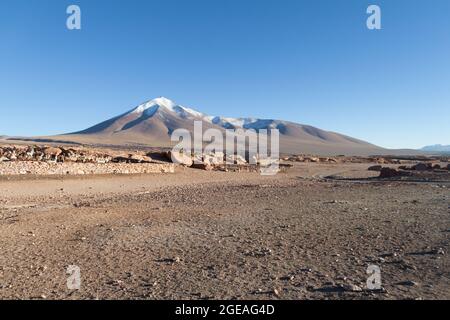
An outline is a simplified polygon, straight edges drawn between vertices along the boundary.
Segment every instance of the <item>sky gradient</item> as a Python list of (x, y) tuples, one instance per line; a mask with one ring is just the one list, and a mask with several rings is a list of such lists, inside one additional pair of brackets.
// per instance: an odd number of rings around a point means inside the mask
[[(77, 131), (122, 113), (145, 101), (161, 96), (208, 114), (234, 117), (249, 116), (289, 120), (345, 134), (388, 148), (417, 148), (431, 144), (450, 144), (450, 0), (423, 1), (302, 0), (131, 0), (127, 1), (87, 0), (1, 0), (0, 8), (0, 135), (47, 135)], [(71, 4), (80, 5), (82, 13), (82, 30), (71, 31), (66, 28), (66, 7)], [(372, 31), (366, 28), (366, 9), (371, 4), (378, 4), (382, 11), (382, 30)]]

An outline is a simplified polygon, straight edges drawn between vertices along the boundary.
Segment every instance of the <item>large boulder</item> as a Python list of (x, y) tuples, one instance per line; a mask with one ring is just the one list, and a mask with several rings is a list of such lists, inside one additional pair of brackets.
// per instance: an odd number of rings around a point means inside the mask
[(260, 158), (258, 161), (259, 166), (262, 167), (269, 167), (273, 165), (279, 165), (279, 160), (275, 158), (272, 158), (268, 157), (266, 158)]
[(66, 149), (64, 148), (60, 148), (62, 149), (62, 153), (60, 157), (63, 161), (64, 162), (78, 162), (79, 160), (79, 156), (77, 152), (77, 150), (70, 148)]
[(422, 163), (418, 163), (412, 167), (412, 170), (420, 171), (424, 171), (429, 170), (429, 166), (427, 164), (420, 162)]
[(169, 150), (168, 155), (173, 163), (178, 164), (189, 167), (192, 166), (193, 162), (192, 157), (189, 155), (182, 152), (176, 152), (170, 151)]
[(382, 170), (382, 166), (380, 165), (375, 165), (368, 168), (369, 171), (376, 171), (380, 172)]
[[(112, 158), (111, 161), (117, 163), (148, 163), (152, 162), (152, 159), (148, 156), (137, 154), (130, 154), (126, 155), (120, 155)], [(104, 163), (109, 162), (109, 158), (98, 155), (94, 157), (94, 162), (99, 163)]]
[(224, 154), (221, 152), (216, 152), (218, 153), (207, 154), (209, 155), (204, 155), (203, 159), (203, 163), (213, 166), (220, 165), (224, 163)]
[(43, 151), (44, 155), (47, 156), (55, 157), (59, 156), (62, 152), (63, 151), (59, 148), (53, 147), (46, 147)]
[(136, 154), (132, 154), (130, 155), (129, 156), (129, 160), (134, 163), (150, 163), (152, 162), (152, 158), (146, 155)]
[(404, 175), (404, 173), (396, 169), (387, 167), (383, 167), (380, 171), (380, 178), (387, 178), (398, 177)]
[(233, 155), (226, 155), (226, 162), (229, 164), (243, 165), (247, 164), (247, 162), (245, 158), (240, 155), (236, 154), (238, 155), (231, 154)]
[(194, 153), (192, 156), (192, 158), (193, 162), (198, 164), (203, 163), (203, 154), (199, 153)]
[(236, 164), (240, 165), (244, 165), (248, 163), (247, 162), (245, 158), (240, 155), (236, 155), (235, 158)]
[(14, 148), (17, 156), (17, 160), (22, 161), (30, 161), (34, 160), (35, 148), (30, 146), (31, 147), (22, 147), (18, 148), (16, 147)]

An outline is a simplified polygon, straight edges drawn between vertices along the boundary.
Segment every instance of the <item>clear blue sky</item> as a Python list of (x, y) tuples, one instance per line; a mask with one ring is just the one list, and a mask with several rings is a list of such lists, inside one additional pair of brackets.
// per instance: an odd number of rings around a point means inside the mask
[[(252, 116), (290, 120), (350, 135), (386, 147), (418, 147), (434, 143), (450, 144), (450, 0), (371, 1), (359, 0), (190, 0), (115, 0), (1, 0), (0, 5), (0, 134), (15, 135), (45, 135), (75, 131), (122, 113), (144, 101), (163, 95), (180, 104), (214, 115), (235, 116)], [(369, 31), (366, 27), (366, 9), (369, 4), (379, 4), (382, 10), (382, 31)], [(82, 31), (66, 30), (66, 7), (71, 4), (80, 5), (82, 12)]]

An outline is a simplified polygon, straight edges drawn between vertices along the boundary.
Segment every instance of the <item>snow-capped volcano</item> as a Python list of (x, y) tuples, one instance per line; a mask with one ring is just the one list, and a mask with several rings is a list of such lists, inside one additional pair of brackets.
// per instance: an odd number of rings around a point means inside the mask
[(52, 138), (83, 143), (117, 145), (136, 145), (160, 147), (168, 147), (174, 144), (170, 138), (174, 130), (181, 128), (193, 131), (194, 121), (202, 121), (204, 131), (210, 128), (215, 128), (220, 130), (241, 128), (246, 129), (278, 129), (280, 133), (280, 151), (284, 153), (351, 154), (376, 154), (382, 153), (383, 149), (363, 141), (339, 134), (319, 129), (314, 127), (281, 120), (250, 118), (237, 118), (207, 115), (194, 109), (180, 105), (164, 97), (160, 97), (139, 105), (125, 113), (81, 131)]
[[(185, 119), (190, 118), (194, 118), (197, 120), (202, 120), (209, 123), (220, 126), (227, 129), (239, 128), (252, 129), (260, 129), (261, 124), (259, 119), (253, 118), (236, 118), (217, 116), (211, 116), (187, 107), (182, 106), (164, 97), (160, 97), (146, 102), (134, 108), (131, 112), (137, 114), (142, 114), (147, 117), (151, 117), (157, 112), (171, 112)], [(272, 119), (267, 121), (273, 121)], [(275, 129), (275, 126), (271, 127)]]
[(204, 117), (204, 114), (195, 110), (178, 105), (172, 101), (164, 97), (160, 97), (155, 99), (154, 99), (142, 104), (135, 108), (132, 112), (135, 113), (143, 113), (150, 116), (157, 112), (159, 109), (163, 109), (165, 111), (172, 112), (177, 114), (182, 117)]

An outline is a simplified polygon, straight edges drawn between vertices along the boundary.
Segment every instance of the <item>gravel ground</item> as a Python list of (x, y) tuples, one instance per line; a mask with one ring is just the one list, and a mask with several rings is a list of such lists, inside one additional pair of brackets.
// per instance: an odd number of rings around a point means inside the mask
[[(450, 235), (450, 194), (446, 183), (417, 183), (388, 181), (365, 183), (352, 183), (344, 181), (324, 181), (318, 177), (346, 171), (366, 173), (367, 165), (330, 165), (296, 164), (291, 171), (272, 177), (263, 177), (253, 173), (224, 173), (185, 169), (173, 174), (125, 176), (26, 178), (0, 181), (0, 298), (7, 299), (342, 299), (450, 299), (449, 239)], [(382, 290), (372, 291), (366, 287), (368, 265), (378, 265), (381, 270)], [(79, 266), (81, 273), (81, 290), (68, 290), (66, 269), (70, 265)]]

